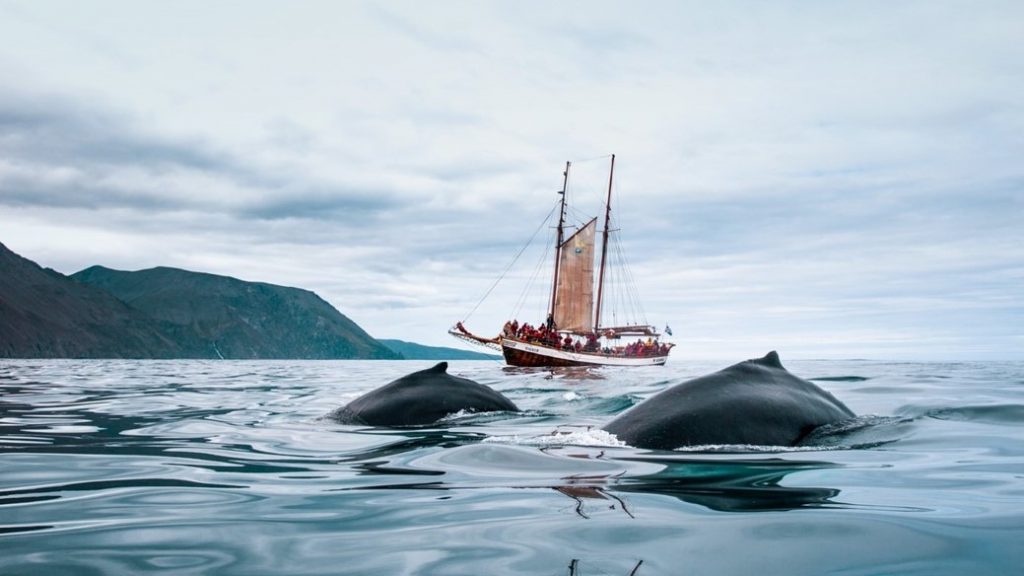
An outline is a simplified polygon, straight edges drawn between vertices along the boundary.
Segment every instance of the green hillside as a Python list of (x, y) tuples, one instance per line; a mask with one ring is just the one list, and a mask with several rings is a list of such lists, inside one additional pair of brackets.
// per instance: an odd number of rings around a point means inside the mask
[(107, 291), (133, 308), (156, 320), (171, 326), (180, 340), (189, 347), (202, 346), (208, 350), (199, 357), (221, 357), (227, 359), (280, 358), (299, 359), (396, 359), (402, 357), (374, 339), (361, 328), (314, 293), (306, 290), (256, 282), (248, 282), (230, 277), (164, 267), (131, 272), (114, 270), (100, 266), (94, 266), (71, 275), (75, 281)]
[(393, 339), (380, 339), (379, 341), (395, 352), (410, 360), (497, 360), (501, 358), (499, 355), (482, 353), (453, 348), (429, 346)]
[(37, 264), (16, 254), (0, 243), (0, 357), (15, 358), (169, 358), (190, 356), (197, 353), (194, 340), (186, 342), (174, 336), (174, 327), (155, 320), (144, 313), (129, 306), (103, 289), (79, 283), (51, 269), (44, 269)]

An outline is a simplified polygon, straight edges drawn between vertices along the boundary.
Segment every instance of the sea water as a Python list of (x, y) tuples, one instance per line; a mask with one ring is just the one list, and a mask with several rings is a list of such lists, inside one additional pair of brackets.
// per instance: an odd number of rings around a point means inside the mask
[(492, 361), (452, 362), (448, 372), (495, 387), (525, 411), (521, 414), (460, 414), (430, 428), (380, 429), (339, 425), (320, 418), (331, 410), (384, 383), (433, 363), (410, 361), (0, 361), (0, 575), (216, 574), (220, 575), (423, 574), (451, 575), (860, 574), (1024, 574), (1024, 363), (903, 363), (872, 361), (785, 361), (788, 370), (829, 390), (861, 416), (851, 425), (821, 437), (820, 447), (799, 449), (714, 446), (671, 452), (636, 450), (595, 429), (616, 414), (671, 385), (729, 364), (673, 358), (666, 367), (556, 370), (513, 369)]

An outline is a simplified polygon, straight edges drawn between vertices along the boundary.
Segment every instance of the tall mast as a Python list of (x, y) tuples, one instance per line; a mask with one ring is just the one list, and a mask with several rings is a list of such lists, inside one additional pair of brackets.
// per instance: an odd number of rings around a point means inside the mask
[(565, 218), (567, 181), (571, 162), (567, 161), (565, 169), (563, 173), (563, 188), (559, 193), (561, 196), (561, 201), (560, 214), (557, 229), (557, 233), (555, 255), (555, 264), (553, 278), (552, 294), (550, 304), (549, 317), (553, 319), (555, 314), (561, 248), (564, 241), (564, 222)]
[(615, 162), (615, 155), (612, 153), (608, 189), (604, 229), (602, 239), (602, 245), (597, 298), (595, 309), (594, 330), (598, 331), (600, 327), (601, 313), (603, 301), (603, 288), (605, 273), (610, 221), (612, 188)]

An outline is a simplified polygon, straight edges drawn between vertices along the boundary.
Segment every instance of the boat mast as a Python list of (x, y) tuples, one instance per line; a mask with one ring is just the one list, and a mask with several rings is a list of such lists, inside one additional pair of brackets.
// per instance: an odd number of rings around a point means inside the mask
[(561, 201), (560, 214), (557, 228), (557, 232), (552, 292), (549, 313), (549, 318), (553, 319), (555, 315), (559, 270), (561, 248), (564, 241), (564, 222), (565, 218), (567, 181), (571, 162), (567, 161), (565, 169), (563, 173), (563, 186), (562, 191), (558, 192), (561, 196)]
[(603, 301), (603, 287), (605, 274), (607, 250), (609, 237), (609, 233), (612, 189), (615, 161), (615, 155), (612, 153), (608, 189), (608, 193), (606, 207), (605, 221), (602, 240), (602, 245), (597, 298), (595, 309), (594, 330), (599, 332), (600, 328), (601, 313)]

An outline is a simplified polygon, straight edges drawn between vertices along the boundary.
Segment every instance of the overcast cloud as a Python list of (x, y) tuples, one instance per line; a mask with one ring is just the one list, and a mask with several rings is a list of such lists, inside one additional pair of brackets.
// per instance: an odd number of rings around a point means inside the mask
[[(574, 188), (606, 178), (607, 156), (616, 152), (617, 218), (649, 322), (672, 325), (678, 358), (747, 359), (777, 348), (784, 357), (1024, 359), (1024, 4), (1017, 2), (184, 2), (0, 1), (0, 243), (41, 264), (68, 274), (94, 264), (132, 270), (164, 265), (312, 289), (375, 336), (454, 346), (445, 329), (468, 314), (555, 204), (565, 160), (578, 161)], [(468, 321), (477, 332), (497, 332), (543, 253), (529, 254)]]

